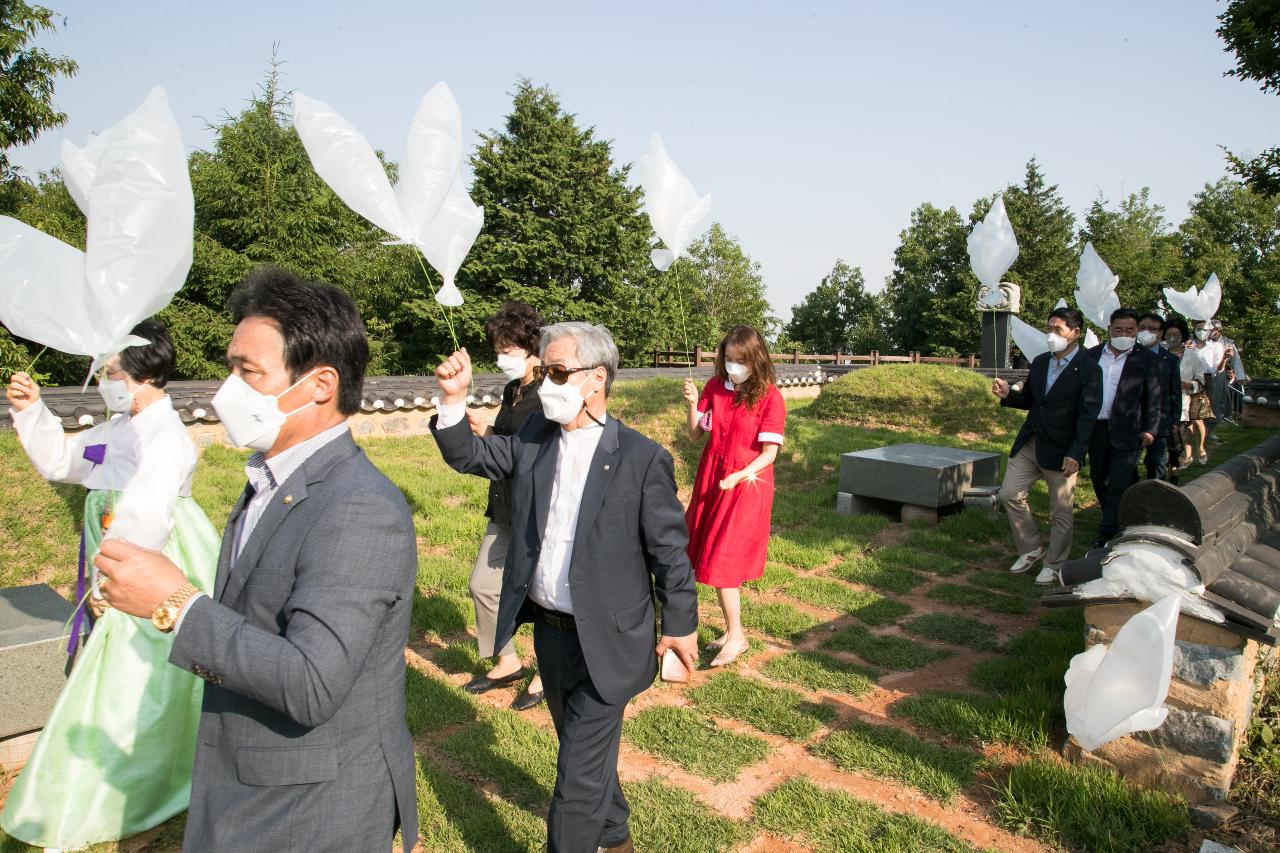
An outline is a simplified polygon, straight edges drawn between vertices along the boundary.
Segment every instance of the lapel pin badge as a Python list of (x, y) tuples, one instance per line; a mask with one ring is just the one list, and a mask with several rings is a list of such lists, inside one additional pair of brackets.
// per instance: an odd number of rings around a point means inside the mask
[(610, 469), (610, 465), (606, 464), (603, 466), (605, 471)]
[(283, 499), (283, 504), (287, 505), (292, 502), (292, 495), (286, 495)]

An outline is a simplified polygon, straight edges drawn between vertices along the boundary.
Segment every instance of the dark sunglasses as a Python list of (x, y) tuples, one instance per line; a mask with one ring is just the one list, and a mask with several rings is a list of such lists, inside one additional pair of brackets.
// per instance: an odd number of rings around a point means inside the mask
[(535, 379), (549, 378), (554, 385), (564, 385), (568, 380), (571, 374), (582, 371), (595, 369), (592, 367), (579, 367), (569, 368), (559, 365), (534, 367), (534, 373)]

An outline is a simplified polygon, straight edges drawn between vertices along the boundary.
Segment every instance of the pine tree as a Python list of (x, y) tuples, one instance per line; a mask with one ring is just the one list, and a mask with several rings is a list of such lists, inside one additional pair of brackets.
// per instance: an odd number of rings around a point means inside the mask
[(1027, 163), (1023, 184), (1009, 186), (1003, 194), (1010, 221), (1018, 239), (1020, 254), (1006, 278), (1020, 285), (1022, 302), (1021, 314), (1023, 319), (1034, 325), (1041, 323), (1059, 299), (1064, 297), (1071, 303), (1079, 261), (1075, 243), (1075, 221), (1073, 215), (1060, 196), (1057, 185), (1048, 185), (1037, 161), (1034, 157)]
[(967, 243), (969, 228), (954, 207), (942, 210), (926, 202), (912, 212), (910, 226), (899, 234), (901, 242), (894, 255), (895, 266), (886, 283), (885, 297), (892, 312), (892, 337), (895, 348), (900, 352), (917, 351), (932, 355), (966, 355), (977, 351), (981, 328), (976, 307), (978, 283), (969, 266)]
[(685, 260), (664, 278), (653, 272), (649, 259), (653, 233), (641, 208), (641, 191), (627, 186), (628, 166), (614, 166), (610, 142), (598, 139), (593, 128), (579, 128), (575, 116), (564, 111), (556, 94), (523, 78), (517, 82), (511, 111), (502, 130), (485, 134), (471, 161), (475, 177), (470, 196), (485, 209), (485, 225), (458, 277), (469, 302), (461, 310), (468, 339), (477, 339), (483, 320), (505, 299), (518, 299), (536, 306), (548, 321), (583, 320), (607, 324), (615, 334), (625, 363), (644, 362), (658, 337), (671, 337), (676, 307), (665, 292)]

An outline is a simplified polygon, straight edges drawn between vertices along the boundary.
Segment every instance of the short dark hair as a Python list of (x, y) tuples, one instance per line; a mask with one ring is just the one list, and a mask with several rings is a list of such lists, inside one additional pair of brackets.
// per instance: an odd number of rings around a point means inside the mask
[(495, 351), (505, 347), (519, 347), (531, 355), (539, 352), (541, 330), (545, 323), (537, 309), (527, 303), (516, 301), (509, 301), (504, 303), (497, 313), (485, 323), (485, 331), (490, 344)]
[(1173, 316), (1166, 320), (1164, 326), (1165, 333), (1170, 329), (1176, 329), (1180, 331), (1183, 340), (1186, 341), (1192, 336), (1185, 321), (1181, 317)]
[(1154, 312), (1148, 312), (1143, 314), (1137, 319), (1140, 324), (1143, 320), (1150, 319), (1154, 319), (1160, 324), (1162, 332), (1168, 322), (1165, 318)]
[(1049, 319), (1056, 318), (1061, 319), (1069, 329), (1082, 330), (1085, 324), (1085, 319), (1083, 313), (1078, 308), (1062, 307), (1056, 308), (1050, 312)]
[(1112, 312), (1109, 318), (1108, 324), (1114, 324), (1119, 319), (1132, 319), (1136, 324), (1139, 320), (1139, 315), (1137, 311), (1131, 308), (1121, 307)]
[(141, 322), (132, 329), (130, 333), (149, 340), (149, 344), (129, 347), (120, 352), (120, 365), (130, 377), (139, 382), (148, 382), (156, 388), (164, 388), (174, 368), (176, 359), (175, 350), (171, 339), (164, 325), (153, 318)]
[(231, 296), (230, 306), (236, 325), (248, 317), (261, 317), (275, 321), (283, 337), (285, 364), (292, 382), (314, 367), (329, 366), (336, 370), (339, 376), (338, 409), (346, 416), (359, 411), (365, 372), (369, 358), (369, 348), (365, 328), (355, 304), (349, 295), (332, 285), (308, 281), (278, 267), (267, 265), (253, 270)]

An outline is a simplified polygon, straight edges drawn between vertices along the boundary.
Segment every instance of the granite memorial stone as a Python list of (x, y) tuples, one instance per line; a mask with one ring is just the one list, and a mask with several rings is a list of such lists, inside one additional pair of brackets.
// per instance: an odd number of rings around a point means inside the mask
[(42, 728), (64, 684), (68, 670), (67, 643), (69, 632), (67, 625), (73, 611), (73, 606), (45, 583), (0, 590), (0, 740)]
[(901, 511), (903, 507), (937, 509), (963, 503), (967, 493), (986, 487), (998, 486), (1001, 454), (919, 444), (903, 444), (842, 454), (836, 511), (850, 515), (871, 512)]

